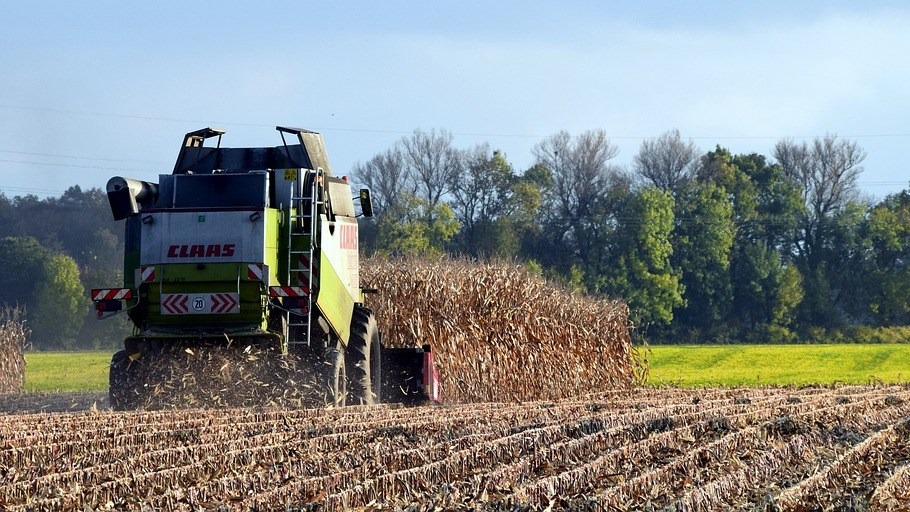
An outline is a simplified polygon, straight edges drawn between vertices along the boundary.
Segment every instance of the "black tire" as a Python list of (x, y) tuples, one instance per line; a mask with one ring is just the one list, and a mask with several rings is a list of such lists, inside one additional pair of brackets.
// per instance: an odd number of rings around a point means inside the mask
[(269, 330), (279, 335), (280, 337), (280, 342), (279, 347), (282, 354), (287, 354), (289, 350), (290, 332), (288, 322), (287, 314), (276, 307), (271, 307), (269, 314), (269, 320), (268, 324)]
[(322, 388), (324, 391), (323, 396), (324, 404), (333, 407), (342, 407), (346, 405), (348, 389), (348, 382), (345, 365), (345, 359), (344, 346), (339, 340), (335, 348), (325, 348), (323, 359)]
[(354, 307), (350, 335), (346, 353), (346, 363), (349, 376), (348, 393), (348, 402), (357, 405), (372, 405), (378, 403), (378, 389), (374, 389), (373, 369), (375, 358), (379, 350), (379, 333), (377, 324), (371, 310), (363, 307)]
[(118, 411), (131, 410), (136, 409), (140, 403), (138, 392), (136, 388), (137, 380), (135, 375), (136, 371), (125, 350), (122, 350), (115, 353), (112, 358), (110, 366), (109, 379), (109, 399), (111, 408)]

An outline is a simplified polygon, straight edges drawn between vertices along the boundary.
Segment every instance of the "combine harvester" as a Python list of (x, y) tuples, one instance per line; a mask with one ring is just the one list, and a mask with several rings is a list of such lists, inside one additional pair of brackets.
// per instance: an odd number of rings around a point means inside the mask
[[(207, 128), (186, 134), (172, 175), (161, 175), (158, 184), (117, 177), (106, 184), (114, 219), (125, 220), (126, 238), (123, 287), (91, 290), (99, 319), (126, 310), (135, 332), (124, 340), (124, 349), (113, 355), (110, 371), (110, 405), (117, 410), (194, 403), (180, 395), (217, 394), (217, 405), (249, 405), (252, 397), (238, 390), (262, 390), (253, 400), (265, 403), (293, 397), (335, 406), (384, 402), (420, 403), (441, 398), (431, 348), (383, 348), (374, 314), (363, 303), (364, 290), (359, 282), (358, 228), (352, 191), (347, 179), (332, 177), (321, 134), (300, 129), (277, 126), (283, 145), (264, 148), (221, 148), (222, 130)], [(363, 216), (373, 215), (368, 189), (358, 193)], [(207, 139), (218, 138), (215, 147), (205, 146)], [(297, 139), (289, 145), (286, 136)]]

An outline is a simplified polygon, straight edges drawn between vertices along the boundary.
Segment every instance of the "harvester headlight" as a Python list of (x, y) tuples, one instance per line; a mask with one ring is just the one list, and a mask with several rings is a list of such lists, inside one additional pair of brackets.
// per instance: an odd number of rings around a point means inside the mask
[(261, 219), (261, 213), (259, 212), (254, 212), (248, 216), (251, 222), (255, 222)]
[(147, 216), (142, 217), (142, 223), (146, 225), (151, 225), (153, 222), (153, 216), (149, 215), (145, 215)]

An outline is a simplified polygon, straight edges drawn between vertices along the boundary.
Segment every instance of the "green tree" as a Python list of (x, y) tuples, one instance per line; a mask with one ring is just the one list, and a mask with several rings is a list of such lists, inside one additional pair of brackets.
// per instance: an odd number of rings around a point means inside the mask
[(674, 248), (671, 260), (672, 266), (681, 272), (681, 282), (685, 289), (685, 304), (678, 309), (675, 315), (679, 324), (701, 330), (713, 328), (725, 320), (732, 303), (732, 289), (730, 271), (734, 240), (733, 206), (724, 189), (712, 183), (699, 183), (680, 188), (676, 202), (675, 215), (676, 223), (672, 238)]
[(792, 311), (794, 299), (798, 303), (803, 294), (792, 289), (803, 285), (801, 273), (791, 264), (797, 225), (805, 211), (797, 184), (786, 176), (781, 166), (768, 164), (764, 156), (756, 154), (733, 155), (725, 148), (718, 147), (703, 157), (698, 178), (700, 182), (710, 182), (719, 185), (731, 200), (735, 233), (730, 262), (730, 279), (732, 286), (732, 302), (727, 321), (733, 331), (739, 330), (747, 335), (756, 331), (756, 327), (773, 326), (773, 331), (785, 335), (793, 320)]
[(27, 321), (33, 337), (33, 345), (43, 348), (58, 346), (72, 346), (81, 327), (88, 308), (88, 303), (76, 263), (72, 258), (64, 254), (52, 252), (30, 237), (8, 237), (0, 241), (0, 301), (6, 304), (25, 306)]
[(67, 349), (75, 348), (76, 340), (85, 319), (86, 313), (90, 308), (90, 302), (80, 281), (79, 269), (75, 261), (67, 255), (58, 253), (52, 255), (44, 261), (43, 270), (44, 278), (39, 282), (34, 292), (34, 305), (29, 309), (33, 338), (44, 345), (52, 343)]
[(32, 237), (7, 237), (0, 241), (0, 301), (11, 306), (20, 305), (28, 307), (34, 303), (36, 285), (43, 278), (45, 261), (49, 260), (52, 253)]
[[(59, 197), (42, 200), (44, 211), (43, 233), (36, 233), (40, 242), (51, 250), (63, 252), (71, 257), (78, 266), (80, 279), (85, 289), (114, 287), (122, 283), (122, 265), (124, 238), (124, 225), (113, 220), (106, 194), (99, 188), (83, 189), (78, 186), (71, 186)], [(116, 347), (129, 332), (124, 315), (98, 322), (92, 308), (87, 306), (82, 309), (83, 317), (76, 344), (81, 348)]]
[(775, 287), (777, 291), (772, 308), (770, 319), (770, 325), (781, 327), (791, 325), (795, 318), (794, 313), (803, 300), (804, 296), (803, 277), (795, 267), (791, 265), (787, 265), (782, 272), (778, 273), (779, 277)]
[(402, 200), (401, 210), (382, 217), (378, 224), (377, 252), (388, 254), (438, 255), (444, 252), (445, 246), (458, 232), (460, 226), (451, 208), (443, 202), (432, 209), (425, 200), (412, 196), (405, 196)]
[(805, 295), (813, 301), (805, 304), (814, 306), (800, 312), (803, 316), (802, 321), (827, 328), (838, 327), (854, 323), (855, 319), (850, 313), (852, 303), (860, 290), (865, 286), (865, 278), (858, 270), (863, 268), (868, 255), (863, 229), (869, 205), (856, 201), (849, 201), (820, 222), (818, 232), (821, 236), (821, 246), (814, 248), (820, 262), (817, 266), (805, 265), (805, 273), (813, 272), (818, 280), (824, 279), (825, 283), (817, 288), (808, 288)]
[(13, 202), (2, 192), (0, 192), (0, 239), (9, 236), (13, 236), (16, 234), (14, 230), (16, 222), (17, 214)]
[[(113, 220), (106, 194), (98, 188), (83, 189), (78, 186), (71, 186), (61, 196), (40, 199), (32, 195), (16, 197), (10, 200), (0, 195), (0, 238), (10, 236), (23, 238), (30, 237), (38, 244), (52, 253), (64, 253), (73, 258), (78, 265), (80, 279), (85, 289), (112, 287), (122, 282), (122, 264), (124, 236), (123, 224)], [(78, 337), (80, 347), (113, 346), (115, 339), (117, 344), (129, 330), (115, 320), (100, 322), (94, 320), (94, 314), (91, 308), (85, 308), (83, 328)], [(32, 271), (29, 275), (32, 279), (40, 272)], [(20, 303), (24, 296), (19, 294)]]
[(45, 201), (50, 207), (48, 222), (49, 226), (56, 234), (55, 238), (60, 241), (61, 249), (75, 260), (84, 277), (89, 269), (115, 267), (120, 265), (123, 253), (123, 226), (113, 220), (106, 194), (99, 188), (83, 190), (78, 186), (69, 187), (59, 198), (50, 198)]
[[(843, 249), (839, 255), (849, 257), (851, 268), (843, 278), (843, 286), (851, 291), (842, 298), (854, 321), (881, 326), (907, 325), (910, 321), (910, 225), (910, 193), (904, 191), (890, 195), (864, 213), (858, 231), (852, 241), (853, 250), (845, 254)], [(841, 238), (851, 241), (851, 237), (845, 237), (841, 228)]]
[(509, 212), (506, 218), (506, 226), (518, 239), (518, 256), (538, 262), (549, 260), (542, 255), (547, 246), (544, 231), (546, 215), (544, 211), (545, 201), (552, 183), (552, 176), (545, 166), (537, 164), (526, 170), (517, 178), (512, 187), (513, 194)]
[[(786, 341), (792, 337), (791, 329), (794, 325), (796, 308), (801, 304), (804, 296), (803, 287), (803, 277), (793, 264), (782, 264), (780, 254), (760, 243), (747, 242), (737, 248), (731, 271), (734, 290), (733, 316), (730, 321), (734, 323), (734, 327), (743, 334), (742, 338), (763, 342), (776, 341)], [(767, 339), (769, 335), (777, 338)]]
[(670, 261), (673, 249), (669, 238), (674, 227), (673, 200), (669, 193), (650, 187), (638, 191), (629, 197), (624, 205), (615, 237), (615, 252), (601, 292), (611, 293), (624, 298), (630, 305), (632, 319), (640, 327), (667, 325), (673, 320), (673, 311), (684, 304), (683, 295), (684, 288), (680, 281), (681, 275), (672, 268)]

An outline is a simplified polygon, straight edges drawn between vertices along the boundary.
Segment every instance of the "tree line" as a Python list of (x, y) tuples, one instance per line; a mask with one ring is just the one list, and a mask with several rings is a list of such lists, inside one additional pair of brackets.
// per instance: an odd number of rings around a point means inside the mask
[(574, 135), (563, 131), (542, 140), (533, 147), (534, 164), (518, 172), (502, 153), (485, 143), (469, 148), (455, 148), (449, 131), (415, 131), (384, 151), (353, 167), (354, 180), (371, 190), (377, 216), (362, 224), (362, 243), (369, 253), (452, 254), (516, 259), (573, 288), (593, 294), (624, 298), (629, 303), (637, 332), (657, 341), (732, 341), (773, 342), (838, 339), (862, 329), (910, 325), (910, 193), (906, 190), (876, 202), (860, 197), (857, 181), (866, 155), (857, 142), (828, 135), (809, 141), (782, 139), (775, 144), (771, 155), (735, 154), (721, 146), (704, 153), (674, 130), (643, 141), (628, 170), (614, 163), (619, 150), (601, 129)]
[[(848, 338), (858, 330), (910, 326), (910, 189), (873, 201), (860, 197), (857, 183), (866, 153), (856, 142), (829, 135), (808, 141), (779, 140), (770, 154), (734, 154), (721, 146), (704, 153), (674, 130), (643, 142), (628, 169), (615, 164), (618, 149), (601, 129), (574, 135), (560, 131), (532, 147), (533, 165), (517, 171), (504, 154), (486, 143), (457, 149), (449, 132), (417, 130), (351, 170), (356, 183), (371, 189), (376, 217), (361, 220), (361, 243), (365, 253), (447, 254), (518, 260), (545, 276), (582, 292), (626, 299), (637, 331), (651, 341), (724, 341), (775, 342)], [(112, 348), (130, 331), (124, 315), (97, 322), (88, 299), (89, 289), (115, 286), (122, 282), (123, 225), (112, 219), (105, 193), (73, 186), (59, 197), (0, 197), (0, 303), (24, 308), (34, 348)]]
[(122, 283), (123, 241), (123, 224), (113, 220), (105, 193), (96, 187), (85, 191), (73, 185), (60, 196), (41, 199), (33, 195), (9, 198), (0, 193), (0, 304), (19, 308), (31, 333), (29, 341), (31, 348), (39, 349), (112, 348), (120, 345), (129, 331), (124, 315), (102, 321), (97, 321), (88, 294), (91, 289), (117, 287)]

